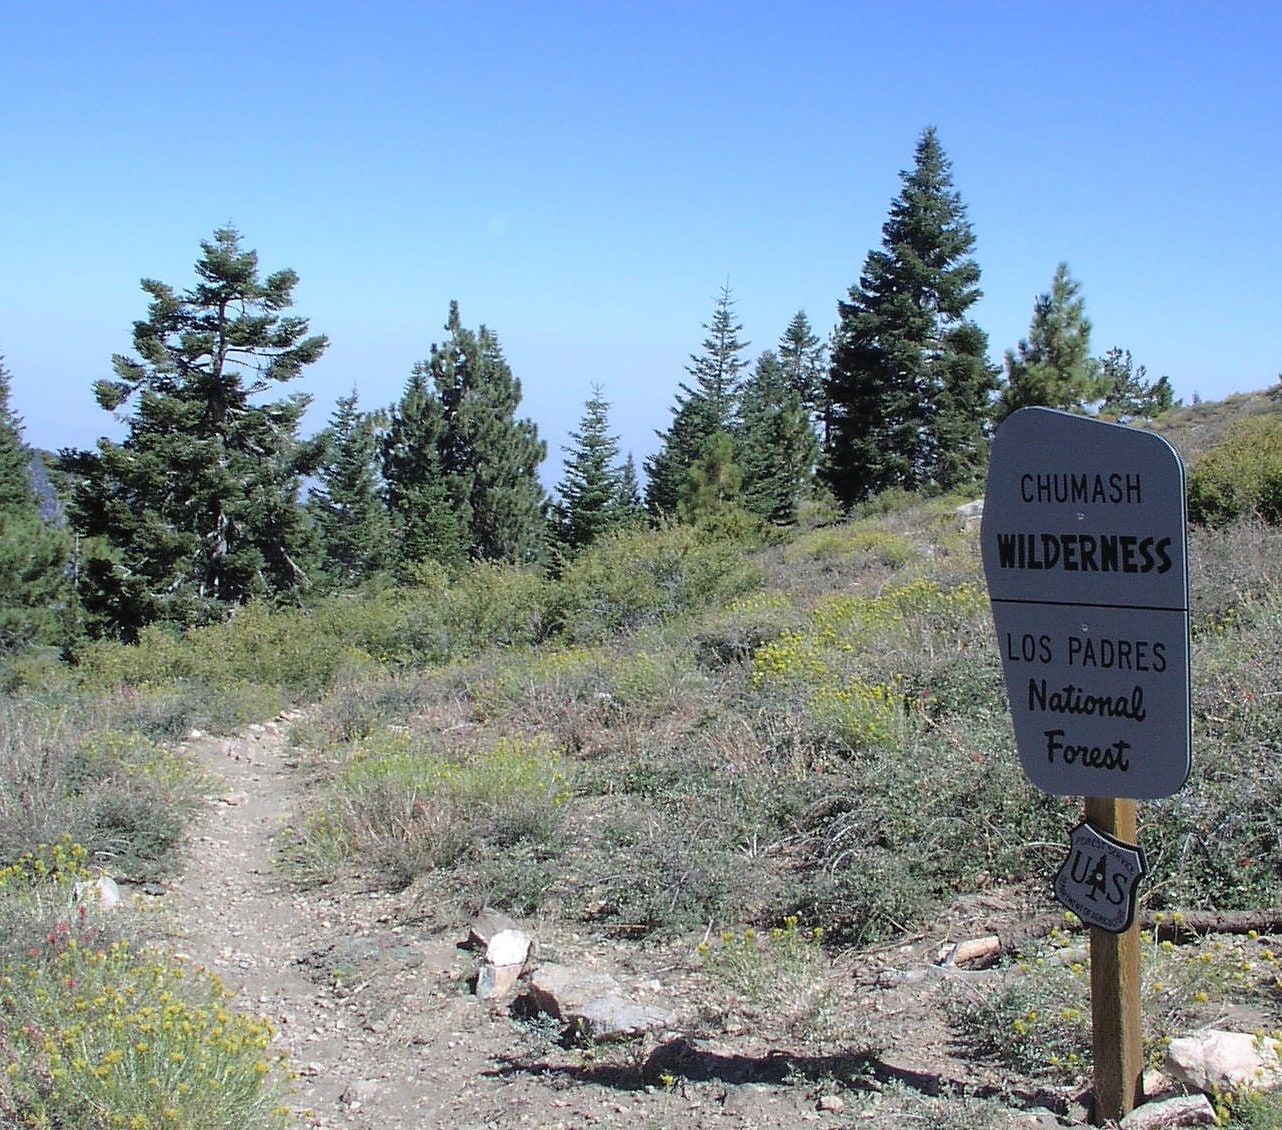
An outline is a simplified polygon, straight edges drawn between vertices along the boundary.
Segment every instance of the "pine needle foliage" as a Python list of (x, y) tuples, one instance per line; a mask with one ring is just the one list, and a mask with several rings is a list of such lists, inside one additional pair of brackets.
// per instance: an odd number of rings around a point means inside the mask
[(980, 296), (980, 268), (972, 256), (974, 236), (959, 194), (953, 189), (950, 164), (932, 127), (919, 137), (913, 170), (900, 173), (904, 188), (892, 203), (880, 250), (869, 251), (859, 283), (838, 306), (839, 318), (826, 388), (828, 411), (824, 474), (838, 499), (848, 506), (890, 487), (946, 491), (977, 478), (985, 465), (987, 450), (985, 430), (996, 376), (987, 359), (987, 335), (966, 315)]
[(142, 626), (162, 620), (182, 626), (219, 620), (236, 606), (255, 598), (299, 594), (313, 584), (316, 549), (298, 500), (301, 477), (317, 469), (324, 442), (299, 440), (298, 428), (310, 398), (297, 392), (282, 400), (258, 403), (256, 396), (295, 379), (324, 353), (326, 338), (308, 333), (308, 320), (289, 313), (298, 276), (287, 268), (261, 278), (256, 251), (244, 248), (239, 233), (229, 225), (202, 242), (195, 286), (181, 292), (155, 279), (141, 280), (150, 301), (146, 318), (134, 323), (135, 356), (114, 356), (115, 377), (94, 382), (95, 399), (112, 414), (132, 405), (123, 442), (100, 439), (96, 451), (63, 450), (60, 462), (75, 484), (69, 514), (76, 532), (92, 540), (80, 564), (81, 601), (91, 633), (133, 641)]

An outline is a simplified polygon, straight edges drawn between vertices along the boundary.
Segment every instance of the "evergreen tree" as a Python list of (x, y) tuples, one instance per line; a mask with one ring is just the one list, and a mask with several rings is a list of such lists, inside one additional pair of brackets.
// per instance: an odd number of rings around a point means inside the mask
[(986, 424), (996, 375), (986, 359), (987, 337), (965, 314), (980, 296), (978, 265), (971, 256), (975, 240), (959, 195), (952, 187), (950, 165), (931, 127), (918, 140), (913, 171), (900, 172), (903, 186), (884, 225), (882, 249), (869, 252), (860, 280), (838, 307), (839, 318), (825, 392), (829, 408), (823, 471), (837, 498), (847, 506), (887, 487), (950, 489), (979, 475), (986, 460)]
[(520, 563), (537, 560), (543, 553), (548, 501), (538, 477), (538, 467), (546, 455), (546, 444), (539, 439), (534, 421), (514, 416), (521, 399), (521, 387), (505, 360), (496, 337), (484, 326), (474, 333), (461, 325), (457, 302), (452, 302), (446, 328), (450, 336), (441, 346), (433, 345), (427, 365), (440, 401), (444, 426), (438, 445), (446, 485), (454, 509), (467, 529), (472, 558)]
[(1036, 298), (1028, 339), (1019, 341), (1017, 350), (1005, 353), (1006, 383), (1002, 390), (996, 414), (999, 419), (1022, 407), (1041, 406), (1069, 410), (1081, 410), (1103, 395), (1099, 362), (1089, 355), (1091, 322), (1084, 315), (1084, 301), (1080, 296), (1080, 284), (1070, 276), (1066, 263), (1061, 262), (1056, 270), (1050, 291)]
[(29, 643), (58, 643), (65, 633), (68, 592), (65, 568), (68, 552), (66, 537), (40, 517), (38, 500), (32, 488), (31, 465), (34, 455), (23, 441), (21, 420), (10, 408), (11, 378), (0, 356), (0, 651), (11, 650)]
[(727, 432), (717, 432), (708, 438), (700, 455), (690, 467), (678, 503), (677, 515), (682, 522), (693, 523), (710, 522), (720, 513), (732, 507), (738, 501), (743, 475), (734, 460), (734, 445), (732, 437)]
[(440, 449), (445, 429), (444, 413), (439, 399), (429, 384), (430, 371), (425, 361), (415, 365), (400, 401), (390, 409), (390, 422), (382, 439), (380, 453), (385, 502), (394, 532), (396, 562), (404, 569), (424, 560), (433, 560), (451, 569), (460, 566), (468, 559), (469, 539), (466, 521), (457, 508), (445, 476)]
[(777, 352), (779, 361), (791, 387), (797, 394), (804, 409), (817, 424), (821, 422), (824, 414), (824, 377), (827, 360), (827, 351), (822, 341), (812, 330), (804, 311), (797, 311), (780, 340)]
[(717, 433), (732, 433), (736, 425), (741, 374), (747, 363), (743, 356), (749, 344), (738, 339), (743, 327), (734, 320), (732, 291), (728, 285), (722, 288), (711, 322), (704, 325), (707, 335), (702, 344), (702, 353), (691, 355), (686, 371), (693, 378), (694, 386), (682, 381), (672, 412), (674, 418), (667, 432), (658, 433), (661, 443), (660, 448), (646, 463), (647, 477), (646, 503), (651, 512), (656, 514), (675, 511), (692, 465), (703, 456), (706, 444)]
[(560, 499), (557, 509), (559, 541), (571, 552), (581, 549), (609, 530), (617, 528), (628, 519), (629, 502), (624, 493), (623, 471), (618, 465), (618, 438), (609, 434), (608, 405), (599, 386), (593, 386), (591, 399), (587, 400), (579, 431), (570, 434), (575, 446), (564, 449), (570, 457), (564, 463), (564, 477), (556, 489)]
[(31, 453), (23, 441), (21, 419), (10, 408), (11, 377), (5, 366), (3, 356), (0, 356), (0, 513), (16, 513), (34, 509), (35, 504), (29, 468)]
[(307, 319), (286, 314), (298, 276), (290, 269), (260, 279), (256, 252), (242, 248), (238, 232), (228, 226), (203, 243), (196, 286), (180, 294), (157, 280), (144, 279), (141, 286), (151, 299), (146, 320), (135, 322), (133, 339), (139, 358), (114, 356), (115, 379), (95, 382), (95, 399), (110, 413), (134, 400), (125, 441), (99, 440), (96, 452), (64, 450), (60, 464), (76, 482), (68, 513), (77, 531), (97, 544), (81, 563), (82, 603), (93, 632), (131, 640), (141, 626), (160, 619), (186, 625), (214, 620), (249, 598), (300, 591), (310, 585), (315, 553), (314, 538), (299, 501), (300, 477), (317, 469), (323, 441), (300, 442), (296, 432), (309, 398), (296, 392), (285, 399), (257, 405), (252, 397), (295, 378), (322, 354), (327, 339), (308, 335)]
[(1115, 347), (1109, 350), (1101, 360), (1103, 399), (1099, 413), (1124, 423), (1137, 419), (1151, 419), (1170, 409), (1176, 403), (1168, 377), (1163, 376), (1154, 382), (1147, 379), (1145, 365), (1135, 366), (1130, 351)]
[(751, 377), (743, 386), (738, 450), (743, 476), (743, 508), (771, 522), (789, 523), (795, 520), (798, 504), (811, 490), (818, 454), (818, 442), (802, 390), (795, 379), (795, 368), (790, 373), (774, 350), (762, 353)]
[(639, 480), (633, 455), (629, 453), (624, 460), (620, 473), (620, 502), (624, 523), (631, 524), (640, 522), (645, 512)]
[(308, 508), (320, 532), (324, 570), (338, 588), (355, 586), (391, 564), (392, 552), (390, 521), (381, 495), (375, 459), (377, 442), (375, 417), (357, 410), (358, 398), (355, 388), (350, 396), (339, 398), (327, 432), (328, 447), (317, 473), (319, 485), (309, 491)]

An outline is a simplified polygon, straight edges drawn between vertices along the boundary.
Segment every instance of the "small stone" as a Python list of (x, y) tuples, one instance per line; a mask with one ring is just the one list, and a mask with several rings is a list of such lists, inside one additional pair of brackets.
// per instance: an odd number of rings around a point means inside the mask
[(519, 967), (524, 964), (532, 948), (532, 939), (526, 934), (518, 929), (508, 928), (495, 933), (490, 939), (486, 949), (486, 961), (497, 966), (515, 965)]
[(569, 1011), (565, 1018), (581, 1024), (595, 1040), (636, 1036), (652, 1031), (676, 1027), (677, 1015), (670, 1010), (653, 1005), (642, 1004), (616, 996), (594, 999)]
[(523, 968), (522, 964), (496, 965), (487, 961), (482, 964), (478, 973), (476, 985), (476, 995), (483, 1000), (497, 1000), (511, 992), (520, 976)]
[(1143, 1104), (1126, 1115), (1119, 1123), (1121, 1130), (1164, 1130), (1169, 1127), (1182, 1127), (1206, 1125), (1214, 1125), (1216, 1121), (1215, 1111), (1204, 1094), (1175, 1097), (1161, 1102)]
[(819, 1099), (818, 1108), (820, 1111), (838, 1114), (843, 1113), (845, 1109), (845, 1102), (839, 1095), (831, 1094), (825, 1094)]

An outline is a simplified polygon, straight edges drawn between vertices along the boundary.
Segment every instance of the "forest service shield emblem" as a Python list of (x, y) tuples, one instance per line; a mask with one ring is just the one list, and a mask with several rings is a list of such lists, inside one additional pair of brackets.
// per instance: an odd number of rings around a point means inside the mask
[(1069, 854), (1054, 878), (1054, 891), (1059, 901), (1087, 924), (1114, 933), (1126, 932), (1134, 918), (1138, 883), (1147, 871), (1147, 864), (1142, 848), (1118, 840), (1083, 821), (1071, 829)]

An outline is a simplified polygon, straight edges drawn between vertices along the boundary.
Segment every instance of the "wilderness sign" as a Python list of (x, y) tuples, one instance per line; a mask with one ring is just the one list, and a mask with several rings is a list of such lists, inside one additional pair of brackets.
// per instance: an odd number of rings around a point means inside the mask
[(1015, 411), (999, 428), (992, 446), (981, 530), (982, 554), (1019, 754), (1027, 776), (1040, 789), (1058, 795), (1152, 799), (1172, 794), (1184, 784), (1190, 768), (1189, 628), (1183, 467), (1172, 446), (1155, 433), (1042, 408)]

